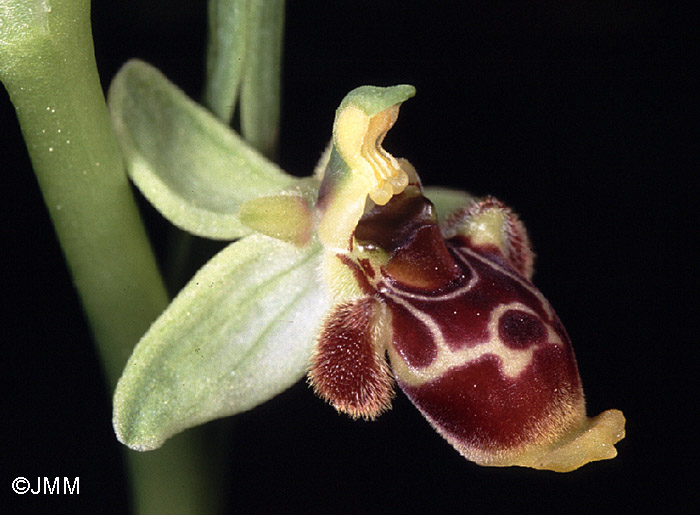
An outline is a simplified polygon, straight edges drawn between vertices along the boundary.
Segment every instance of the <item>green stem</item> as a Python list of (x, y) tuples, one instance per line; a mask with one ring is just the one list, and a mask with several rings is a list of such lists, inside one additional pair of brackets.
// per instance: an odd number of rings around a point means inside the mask
[[(15, 107), (36, 176), (96, 342), (109, 385), (113, 389), (134, 345), (167, 304), (168, 299), (127, 180), (111, 126), (97, 72), (91, 35), (89, 0), (1, 0), (0, 76)], [(210, 476), (202, 459), (197, 433), (183, 435), (164, 450), (143, 456), (129, 451), (137, 512), (142, 513), (207, 513), (213, 509), (206, 482)]]
[(284, 0), (267, 0), (263, 2), (251, 2), (248, 15), (248, 37), (246, 47), (246, 59), (241, 92), (241, 133), (245, 140), (267, 157), (273, 160), (276, 156), (279, 134), (281, 55), (285, 5)]
[(244, 68), (249, 25), (248, 21), (251, 4), (250, 0), (209, 0), (208, 9), (209, 30), (208, 39), (206, 80), (203, 98), (203, 103), (220, 119), (225, 123), (230, 123), (235, 109)]
[(214, 454), (211, 441), (224, 442), (215, 426), (204, 426), (191, 429), (170, 439), (160, 449), (143, 453), (127, 450), (131, 477), (132, 492), (134, 499), (134, 512), (138, 514), (188, 515), (221, 513), (223, 500), (222, 492), (224, 477), (219, 473), (223, 468), (223, 454)]
[(209, 0), (209, 37), (207, 53), (207, 77), (204, 93), (204, 104), (225, 123), (230, 123), (240, 94), (240, 127), (243, 138), (268, 158), (274, 159), (278, 146), (280, 110), (280, 81), (285, 2), (281, 0)]
[[(167, 306), (167, 298), (124, 171), (118, 147), (113, 135), (94, 60), (89, 20), (89, 0), (58, 0), (51, 3), (51, 11), (36, 12), (42, 1), (10, 1), (10, 9), (35, 9), (35, 17), (30, 19), (26, 37), (16, 37), (9, 45), (3, 40), (0, 62), (0, 75), (14, 105), (38, 181), (61, 245), (95, 337), (110, 385), (114, 386), (133, 347), (149, 324)], [(14, 19), (10, 10), (9, 22)]]

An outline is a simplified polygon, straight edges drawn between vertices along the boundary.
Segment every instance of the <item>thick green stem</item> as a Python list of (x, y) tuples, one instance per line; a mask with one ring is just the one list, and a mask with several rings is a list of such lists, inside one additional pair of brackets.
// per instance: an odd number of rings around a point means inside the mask
[[(39, 184), (95, 339), (109, 384), (113, 388), (134, 345), (167, 304), (167, 296), (132, 195), (113, 134), (98, 77), (91, 36), (89, 0), (0, 0), (0, 76), (14, 105)], [(211, 501), (207, 486), (208, 478), (195, 433), (182, 436), (163, 451), (130, 458), (137, 511), (141, 513), (206, 513), (211, 511)]]
[(3, 37), (0, 61), (0, 76), (13, 102), (40, 187), (99, 349), (110, 385), (114, 386), (134, 345), (153, 320), (167, 306), (167, 297), (128, 182), (110, 123), (94, 60), (90, 26), (88, 0), (64, 0), (51, 2), (50, 11), (38, 11), (49, 2), (10, 1), (10, 15), (2, 22), (13, 21), (12, 11), (35, 8), (36, 17), (26, 20), (26, 32), (8, 42)]

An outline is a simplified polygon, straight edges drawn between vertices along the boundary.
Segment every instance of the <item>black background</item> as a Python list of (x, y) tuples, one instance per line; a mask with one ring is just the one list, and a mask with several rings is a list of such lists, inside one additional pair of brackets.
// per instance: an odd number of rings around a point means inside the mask
[[(406, 103), (385, 145), (391, 153), (411, 159), (426, 184), (446, 185), (499, 197), (517, 210), (528, 227), (538, 257), (534, 281), (553, 304), (573, 340), (591, 416), (611, 407), (625, 411), (628, 436), (618, 445), (619, 457), (565, 475), (517, 468), (482, 468), (465, 461), (431, 429), (400, 393), (392, 410), (375, 422), (354, 422), (336, 414), (301, 383), (260, 407), (233, 419), (225, 478), (230, 512), (396, 513), (607, 512), (645, 507), (692, 513), (699, 480), (689, 467), (697, 461), (698, 230), (697, 197), (690, 195), (698, 170), (698, 117), (690, 110), (697, 98), (697, 69), (691, 58), (698, 46), (698, 32), (683, 14), (646, 2), (538, 2), (523, 4), (459, 2), (459, 10), (424, 1), (401, 7), (392, 2), (288, 2), (285, 39), (280, 163), (297, 176), (310, 173), (330, 135), (335, 108), (348, 90), (360, 85), (415, 84), (418, 95)], [(1, 496), (20, 512), (96, 509), (103, 513), (128, 511), (127, 487), (120, 448), (111, 430), (111, 407), (91, 340), (40, 195), (9, 99), (3, 89), (0, 96), (2, 180), (3, 416)], [(93, 16), (98, 66), (105, 88), (123, 61), (136, 56), (153, 64), (195, 99), (201, 95), (206, 23), (204, 2), (142, 1), (95, 2)], [(19, 476), (81, 476), (81, 494), (76, 498), (18, 497), (9, 490), (12, 478)], [(167, 224), (144, 205), (150, 231), (162, 235)], [(156, 235), (156, 252), (164, 248)]]

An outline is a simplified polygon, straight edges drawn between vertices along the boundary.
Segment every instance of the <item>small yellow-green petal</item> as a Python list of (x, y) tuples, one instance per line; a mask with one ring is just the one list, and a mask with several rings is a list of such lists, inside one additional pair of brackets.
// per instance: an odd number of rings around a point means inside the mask
[(242, 205), (239, 215), (241, 222), (255, 231), (270, 237), (300, 245), (308, 243), (312, 236), (314, 220), (313, 213), (306, 199), (299, 195), (277, 195), (248, 200)]

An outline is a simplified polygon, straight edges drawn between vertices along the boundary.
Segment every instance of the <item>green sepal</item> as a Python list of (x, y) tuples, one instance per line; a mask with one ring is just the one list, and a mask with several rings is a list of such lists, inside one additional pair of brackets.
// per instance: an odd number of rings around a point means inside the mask
[(169, 437), (187, 428), (215, 419), (248, 410), (266, 401), (298, 381), (304, 375), (321, 320), (330, 305), (319, 271), (321, 258), (320, 246), (314, 243), (301, 248), (261, 235), (252, 235), (228, 246), (200, 270), (147, 332), (136, 347), (117, 386), (114, 399), (114, 427), (120, 441), (135, 450), (157, 449)]
[(251, 233), (251, 229), (242, 224), (238, 218), (238, 212), (242, 203), (252, 198), (277, 194), (299, 180), (284, 172), (249, 146), (234, 132), (203, 108), (190, 99), (153, 67), (140, 61), (133, 60), (124, 65), (110, 86), (108, 101), (118, 139), (124, 155), (130, 177), (145, 196), (166, 218), (179, 227), (195, 235), (217, 239), (234, 239)]
[(439, 224), (443, 224), (448, 217), (458, 211), (468, 207), (476, 200), (474, 196), (466, 192), (442, 187), (423, 187), (423, 195), (428, 198), (433, 204), (435, 208)]

